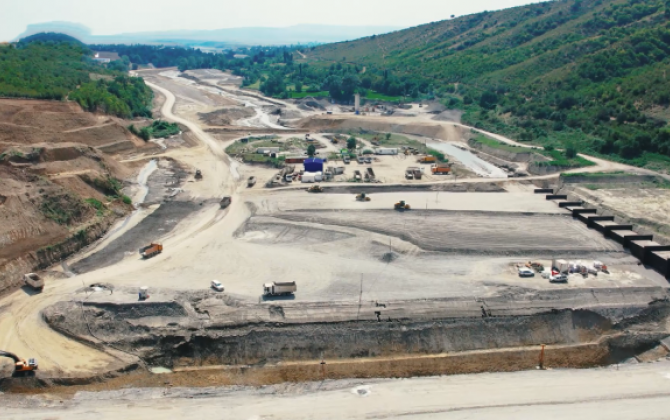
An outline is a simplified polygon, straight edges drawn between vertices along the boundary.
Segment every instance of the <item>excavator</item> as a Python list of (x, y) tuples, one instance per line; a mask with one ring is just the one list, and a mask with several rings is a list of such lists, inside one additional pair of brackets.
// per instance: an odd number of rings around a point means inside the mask
[(357, 195), (356, 196), (356, 201), (371, 201), (371, 198), (365, 193), (361, 193)]
[(38, 370), (38, 364), (36, 359), (32, 358), (27, 360), (19, 358), (19, 357), (12, 353), (0, 350), (0, 357), (5, 357), (13, 359), (14, 363), (14, 371), (12, 376), (17, 377), (33, 375), (36, 370)]
[(394, 210), (404, 211), (405, 210), (410, 210), (410, 205), (408, 204), (403, 200), (400, 201), (394, 204)]

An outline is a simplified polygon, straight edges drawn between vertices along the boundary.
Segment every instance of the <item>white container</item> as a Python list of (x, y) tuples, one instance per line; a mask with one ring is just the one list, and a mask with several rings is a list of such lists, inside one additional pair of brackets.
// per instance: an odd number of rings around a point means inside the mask
[(314, 175), (315, 182), (321, 182), (323, 180), (323, 176), (322, 172), (316, 172)]
[(302, 176), (301, 181), (303, 183), (312, 183), (316, 182), (314, 173), (305, 172)]
[(378, 148), (376, 149), (375, 150), (375, 154), (380, 155), (397, 155), (398, 153), (398, 148)]

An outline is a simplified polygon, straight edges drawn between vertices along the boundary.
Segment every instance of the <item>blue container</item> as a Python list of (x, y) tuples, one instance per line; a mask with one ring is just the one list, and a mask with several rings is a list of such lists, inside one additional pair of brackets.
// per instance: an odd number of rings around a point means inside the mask
[(323, 159), (317, 158), (309, 158), (304, 161), (304, 164), (305, 172), (323, 172), (323, 163), (324, 163)]

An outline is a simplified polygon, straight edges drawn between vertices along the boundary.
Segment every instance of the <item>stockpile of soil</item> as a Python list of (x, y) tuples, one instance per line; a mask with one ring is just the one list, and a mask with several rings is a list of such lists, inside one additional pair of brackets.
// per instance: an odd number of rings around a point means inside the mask
[(242, 119), (253, 117), (256, 113), (253, 108), (247, 107), (231, 106), (229, 107), (225, 107), (209, 113), (198, 113), (198, 117), (208, 125), (215, 126), (226, 126), (231, 125), (236, 121)]

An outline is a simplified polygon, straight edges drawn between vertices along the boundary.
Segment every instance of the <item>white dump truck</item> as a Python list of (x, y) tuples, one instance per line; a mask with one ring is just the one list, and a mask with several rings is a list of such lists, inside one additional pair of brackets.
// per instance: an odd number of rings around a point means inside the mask
[(272, 296), (287, 295), (295, 293), (297, 290), (297, 286), (295, 281), (290, 282), (279, 282), (265, 283), (263, 287), (263, 294), (266, 296)]
[(44, 286), (44, 280), (38, 275), (34, 273), (26, 273), (28, 274), (24, 274), (24, 281), (26, 285), (34, 289), (35, 290), (42, 291)]

